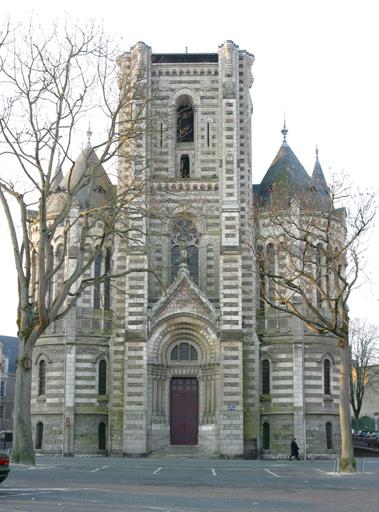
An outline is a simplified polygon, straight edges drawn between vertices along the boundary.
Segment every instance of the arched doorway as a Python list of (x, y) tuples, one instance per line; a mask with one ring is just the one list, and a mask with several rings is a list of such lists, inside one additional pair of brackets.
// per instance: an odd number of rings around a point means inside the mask
[(217, 412), (217, 397), (219, 377), (219, 341), (214, 332), (204, 320), (191, 317), (185, 318), (182, 311), (180, 316), (174, 316), (159, 324), (150, 341), (150, 356), (148, 376), (150, 388), (151, 426), (149, 441), (151, 451), (158, 451), (174, 445), (195, 446), (200, 450), (216, 451), (218, 445)]

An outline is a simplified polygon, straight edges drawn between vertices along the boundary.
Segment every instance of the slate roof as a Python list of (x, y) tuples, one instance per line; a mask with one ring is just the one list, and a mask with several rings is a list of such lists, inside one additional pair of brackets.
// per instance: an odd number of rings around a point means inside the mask
[(59, 212), (63, 207), (67, 190), (72, 190), (80, 184), (80, 186), (75, 195), (80, 209), (101, 207), (109, 203), (114, 191), (114, 187), (105, 171), (92, 147), (89, 146), (82, 150), (71, 171), (68, 172), (59, 183), (57, 191), (49, 202), (48, 208), (50, 213)]
[(304, 190), (311, 190), (313, 185), (312, 180), (288, 144), (284, 141), (258, 188), (255, 189), (258, 193), (263, 204), (267, 201), (274, 186), (285, 186), (289, 193)]
[(284, 136), (284, 140), (278, 152), (260, 184), (253, 186), (253, 194), (259, 201), (261, 205), (267, 203), (274, 188), (280, 191), (282, 186), (286, 193), (285, 196), (287, 200), (294, 194), (311, 194), (314, 200), (319, 202), (321, 208), (330, 208), (329, 191), (318, 157), (318, 151), (316, 148), (316, 160), (312, 176), (311, 178), (286, 141), (287, 130), (284, 125), (282, 132)]
[(312, 180), (318, 191), (323, 194), (328, 195), (329, 193), (329, 189), (326, 182), (322, 168), (319, 161), (318, 154), (318, 149), (316, 149), (316, 159), (312, 175)]
[(18, 355), (19, 349), (18, 337), (12, 337), (0, 335), (0, 342), (3, 346), (3, 353), (8, 357), (9, 361), (9, 373), (16, 373), (16, 363)]

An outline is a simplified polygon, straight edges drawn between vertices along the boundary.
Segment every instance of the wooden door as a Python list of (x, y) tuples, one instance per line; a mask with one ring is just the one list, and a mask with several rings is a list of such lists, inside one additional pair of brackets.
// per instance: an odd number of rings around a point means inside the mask
[(198, 442), (198, 383), (196, 378), (173, 378), (171, 381), (171, 413), (170, 418), (171, 444), (176, 445), (196, 445)]

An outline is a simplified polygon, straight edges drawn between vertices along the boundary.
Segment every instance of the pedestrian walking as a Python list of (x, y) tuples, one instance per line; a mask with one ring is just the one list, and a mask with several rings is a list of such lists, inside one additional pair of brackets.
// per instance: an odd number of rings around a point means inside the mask
[(291, 442), (291, 454), (289, 458), (289, 460), (292, 460), (292, 456), (296, 458), (296, 460), (300, 460), (299, 457), (299, 448), (296, 442), (296, 438), (293, 438)]

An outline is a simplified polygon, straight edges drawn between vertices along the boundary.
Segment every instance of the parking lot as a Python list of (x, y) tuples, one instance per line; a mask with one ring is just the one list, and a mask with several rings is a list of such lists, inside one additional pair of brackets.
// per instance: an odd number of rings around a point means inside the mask
[(379, 459), (358, 459), (358, 473), (354, 475), (342, 475), (335, 473), (333, 461), (261, 461), (206, 459), (152, 458), (141, 459), (93, 458), (76, 458), (40, 457), (35, 467), (12, 466), (10, 476), (0, 487), (0, 512), (36, 511), (90, 511), (161, 512), (286, 511), (348, 511), (373, 512), (378, 510), (379, 496)]

